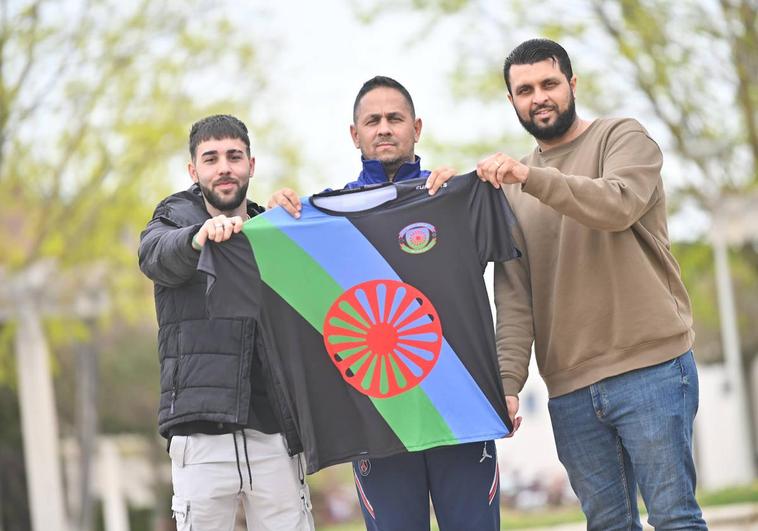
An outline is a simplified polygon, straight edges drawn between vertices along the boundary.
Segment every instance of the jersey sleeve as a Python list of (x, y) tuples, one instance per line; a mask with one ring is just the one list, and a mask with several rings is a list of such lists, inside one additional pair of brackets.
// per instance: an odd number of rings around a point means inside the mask
[(468, 212), (470, 229), (478, 250), (480, 262), (484, 265), (488, 262), (503, 262), (522, 256), (514, 242), (512, 231), (517, 222), (513, 212), (502, 189), (496, 189), (488, 183), (482, 182), (477, 178), (475, 172), (460, 177), (467, 180), (468, 194), (467, 212)]
[[(201, 252), (197, 269), (207, 274), (206, 309), (209, 318), (257, 318), (260, 311), (260, 275), (250, 243), (243, 233), (233, 234), (229, 240), (218, 243), (211, 241), (206, 242)], [(223, 278), (223, 282), (216, 281)]]

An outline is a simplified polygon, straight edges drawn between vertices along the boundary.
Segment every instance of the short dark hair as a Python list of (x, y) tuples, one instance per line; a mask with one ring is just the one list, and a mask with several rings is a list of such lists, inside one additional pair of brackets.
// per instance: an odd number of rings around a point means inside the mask
[(512, 94), (509, 76), (510, 69), (512, 65), (516, 65), (533, 64), (547, 59), (551, 59), (557, 62), (561, 71), (569, 81), (573, 76), (572, 68), (570, 59), (565, 49), (560, 45), (552, 40), (541, 38), (537, 38), (523, 42), (514, 49), (505, 60), (503, 70), (503, 75), (509, 94)]
[(412, 118), (415, 118), (415, 108), (410, 94), (404, 86), (397, 81), (389, 77), (383, 76), (376, 76), (365, 82), (359, 91), (355, 99), (353, 109), (353, 119), (356, 120), (357, 116), (357, 110), (361, 100), (369, 91), (382, 87), (394, 89), (400, 92), (407, 102), (410, 108)]
[(210, 139), (215, 139), (220, 140), (229, 138), (242, 140), (246, 146), (247, 155), (250, 156), (250, 141), (247, 128), (243, 122), (235, 117), (230, 115), (212, 115), (201, 119), (192, 125), (189, 136), (189, 150), (193, 161), (195, 160), (196, 150), (199, 144)]

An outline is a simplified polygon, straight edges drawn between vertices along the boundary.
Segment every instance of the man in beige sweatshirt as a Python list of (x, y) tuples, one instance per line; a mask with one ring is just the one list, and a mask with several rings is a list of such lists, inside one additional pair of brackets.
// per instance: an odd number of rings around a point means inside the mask
[(638, 485), (649, 512), (648, 522), (657, 529), (707, 529), (694, 495), (696, 480), (692, 452), (692, 426), (698, 403), (698, 377), (691, 349), (694, 337), (690, 303), (669, 243), (664, 192), (661, 176), (662, 153), (645, 129), (634, 119), (583, 120), (576, 115), (574, 99), (577, 85), (566, 50), (552, 40), (534, 39), (517, 46), (505, 61), (504, 74), (509, 99), (520, 122), (537, 141), (536, 149), (520, 161), (500, 152), (483, 159), (476, 168), (481, 179), (503, 188), (520, 223), (519, 243), (524, 257), (498, 266), (495, 273), (498, 351), (503, 386), (512, 418), (518, 410), (518, 394), (526, 381), (532, 345), (550, 396), (549, 408), (557, 450), (588, 521), (588, 530), (641, 529), (636, 499)]

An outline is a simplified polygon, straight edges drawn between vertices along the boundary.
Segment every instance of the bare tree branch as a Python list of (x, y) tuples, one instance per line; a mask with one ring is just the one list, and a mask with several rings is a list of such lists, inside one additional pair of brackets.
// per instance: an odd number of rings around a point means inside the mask
[[(728, 38), (730, 44), (737, 80), (736, 100), (743, 109), (742, 115), (744, 119), (747, 136), (754, 163), (758, 162), (758, 110), (751, 92), (758, 90), (758, 60), (756, 60), (756, 50), (758, 50), (758, 30), (756, 26), (758, 19), (758, 5), (748, 0), (744, 0), (736, 7), (732, 6), (725, 0), (720, 0), (722, 10), (729, 19), (732, 11), (738, 11), (733, 15), (738, 15), (742, 23), (738, 31), (733, 31)], [(753, 170), (752, 183), (758, 182), (758, 170)]]
[[(624, 51), (630, 49), (626, 42), (621, 29), (615, 25), (606, 11), (607, 4), (601, 0), (593, 0), (593, 8), (604, 29), (614, 42), (622, 55), (633, 68), (637, 86), (645, 97), (658, 117), (663, 123), (673, 138), (677, 151), (695, 164), (705, 177), (712, 179), (715, 177), (709, 169), (707, 159), (690, 149), (687, 142), (696, 135), (689, 125), (688, 112), (675, 102), (669, 101), (665, 102), (668, 108), (678, 111), (679, 115), (675, 120), (663, 106), (664, 103), (656, 91), (655, 83), (649, 79), (640, 61), (640, 57)], [(705, 195), (694, 193), (695, 188), (690, 188), (691, 192), (702, 205)], [(655, 63), (656, 58), (650, 56)]]
[(91, 2), (83, 2), (77, 18), (70, 25), (78, 30), (70, 32), (57, 47), (59, 59), (55, 68), (46, 68), (47, 80), (41, 83), (36, 95), (28, 97), (29, 103), (19, 107), (9, 119), (9, 129), (12, 130), (15, 124), (22, 123), (38, 109), (54, 89), (65, 77), (67, 72), (78, 66), (82, 66), (81, 62), (77, 64), (71, 60), (75, 55), (76, 46), (81, 39), (86, 27), (86, 20), (85, 15)]
[(24, 53), (23, 66), (15, 83), (9, 88), (8, 93), (9, 104), (15, 101), (19, 92), (23, 86), (35, 62), (37, 46), (41, 43), (37, 36), (37, 31), (39, 23), (42, 0), (40, 0), (27, 8), (30, 14), (31, 24), (29, 31), (29, 39)]

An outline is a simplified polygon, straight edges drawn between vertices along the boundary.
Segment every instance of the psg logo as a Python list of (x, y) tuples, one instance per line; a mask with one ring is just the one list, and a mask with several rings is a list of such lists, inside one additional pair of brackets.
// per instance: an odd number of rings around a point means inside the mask
[(420, 383), (429, 373), (436, 363), (441, 350), (443, 335), (437, 311), (425, 295), (413, 286), (396, 280), (373, 280), (358, 284), (347, 290), (334, 301), (325, 317), (323, 331), (324, 343), (330, 358), (345, 381), (361, 393), (376, 398), (387, 398), (406, 392)]
[(429, 251), (436, 243), (437, 232), (435, 227), (428, 223), (422, 223), (420, 222), (411, 224), (403, 228), (398, 235), (398, 241), (402, 250), (411, 254), (419, 254)]
[(358, 463), (358, 466), (361, 476), (365, 477), (369, 475), (371, 468), (371, 463), (369, 459), (360, 459)]

